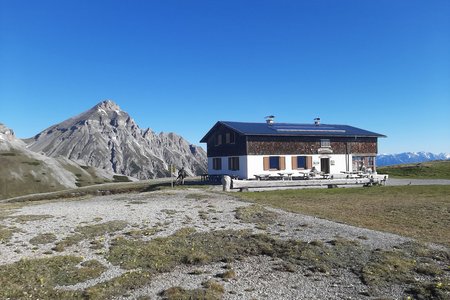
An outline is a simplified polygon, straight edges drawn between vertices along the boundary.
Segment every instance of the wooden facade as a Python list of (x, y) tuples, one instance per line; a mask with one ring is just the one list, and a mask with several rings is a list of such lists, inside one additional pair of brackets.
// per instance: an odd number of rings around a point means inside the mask
[[(254, 136), (247, 138), (247, 150), (245, 155), (294, 155), (300, 153), (307, 155), (316, 154), (320, 154), (321, 142), (324, 138), (322, 137), (269, 137)], [(330, 141), (330, 148), (333, 154), (348, 154), (352, 153), (377, 154), (377, 138), (365, 138), (361, 137), (355, 138), (328, 138)]]

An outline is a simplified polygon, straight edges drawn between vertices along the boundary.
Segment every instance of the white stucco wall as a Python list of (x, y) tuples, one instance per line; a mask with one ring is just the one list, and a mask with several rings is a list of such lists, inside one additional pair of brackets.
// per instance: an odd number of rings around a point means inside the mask
[[(304, 155), (303, 154), (299, 154), (297, 155), (285, 155), (286, 165), (286, 170), (275, 170), (271, 171), (263, 169), (263, 157), (266, 157), (268, 155), (253, 155), (247, 157), (248, 165), (247, 163), (248, 170), (247, 174), (249, 179), (255, 178), (254, 175), (265, 174), (279, 175), (276, 173), (289, 172), (293, 172), (294, 176), (299, 174), (299, 172), (309, 170), (304, 170), (292, 169), (292, 157)], [(331, 154), (327, 155), (307, 155), (312, 157), (313, 166), (315, 166), (317, 170), (321, 171), (320, 159), (323, 157), (328, 157), (330, 160), (330, 173), (336, 174), (342, 171), (346, 171), (346, 155), (342, 154), (336, 155)], [(349, 167), (351, 171), (351, 155), (348, 155)]]
[[(213, 170), (213, 157), (208, 158), (208, 174), (215, 175), (225, 175), (237, 176), (242, 179), (255, 179), (255, 175), (266, 174), (279, 175), (276, 173), (289, 172), (294, 173), (294, 176), (300, 174), (298, 173), (304, 170), (292, 170), (292, 157), (298, 156), (303, 154), (296, 155), (285, 155), (286, 165), (286, 170), (276, 170), (268, 171), (263, 169), (263, 157), (267, 157), (267, 155), (262, 155), (240, 156), (239, 161), (240, 170), (228, 170), (228, 157), (222, 157), (222, 166), (221, 170)], [(327, 156), (330, 160), (330, 173), (335, 174), (339, 173), (342, 171), (351, 170), (352, 155), (348, 155), (349, 169), (346, 166), (346, 154), (329, 154), (325, 155), (307, 155), (312, 157), (312, 161), (317, 170), (321, 171), (320, 159)]]
[(247, 157), (245, 156), (239, 156), (239, 163), (240, 169), (238, 170), (229, 170), (228, 167), (228, 157), (221, 157), (222, 166), (221, 170), (214, 170), (213, 167), (213, 157), (209, 157), (208, 160), (208, 174), (213, 175), (225, 175), (236, 176), (240, 178), (240, 179), (244, 179), (247, 178)]

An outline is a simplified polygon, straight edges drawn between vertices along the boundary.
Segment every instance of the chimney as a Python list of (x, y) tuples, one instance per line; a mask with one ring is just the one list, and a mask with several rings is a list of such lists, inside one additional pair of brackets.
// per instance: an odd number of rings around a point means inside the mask
[(320, 118), (318, 117), (314, 119), (314, 124), (317, 126), (321, 125), (320, 124)]
[(274, 121), (275, 116), (271, 115), (270, 116), (266, 116), (265, 119), (266, 119), (266, 123), (269, 125), (271, 125), (275, 122)]

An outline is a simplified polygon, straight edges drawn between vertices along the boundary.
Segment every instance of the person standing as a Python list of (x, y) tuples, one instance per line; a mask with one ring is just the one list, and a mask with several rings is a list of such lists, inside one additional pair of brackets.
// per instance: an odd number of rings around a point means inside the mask
[(176, 181), (179, 185), (180, 184), (184, 185), (184, 180), (187, 176), (187, 173), (183, 166), (178, 172), (178, 176)]

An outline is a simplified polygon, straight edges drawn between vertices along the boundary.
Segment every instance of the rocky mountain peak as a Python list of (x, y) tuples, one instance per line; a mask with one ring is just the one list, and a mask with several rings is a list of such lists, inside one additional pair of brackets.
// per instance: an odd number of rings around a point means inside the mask
[(97, 104), (94, 108), (107, 110), (114, 111), (121, 111), (120, 107), (113, 101), (111, 100), (105, 100)]
[(6, 126), (4, 124), (0, 123), (0, 135), (5, 136), (3, 137), (7, 137), (14, 138), (15, 136), (14, 131)]
[(183, 166), (191, 175), (204, 173), (206, 169), (206, 153), (202, 148), (192, 145), (180, 136), (172, 133), (168, 134), (156, 134), (149, 129), (142, 131), (128, 113), (121, 110), (117, 104), (110, 100), (106, 100), (99, 103), (84, 113), (48, 128), (31, 139), (26, 140), (31, 150), (38, 152), (43, 152), (52, 157), (62, 156), (83, 164), (142, 179), (170, 176), (169, 168), (171, 164), (179, 167)]

